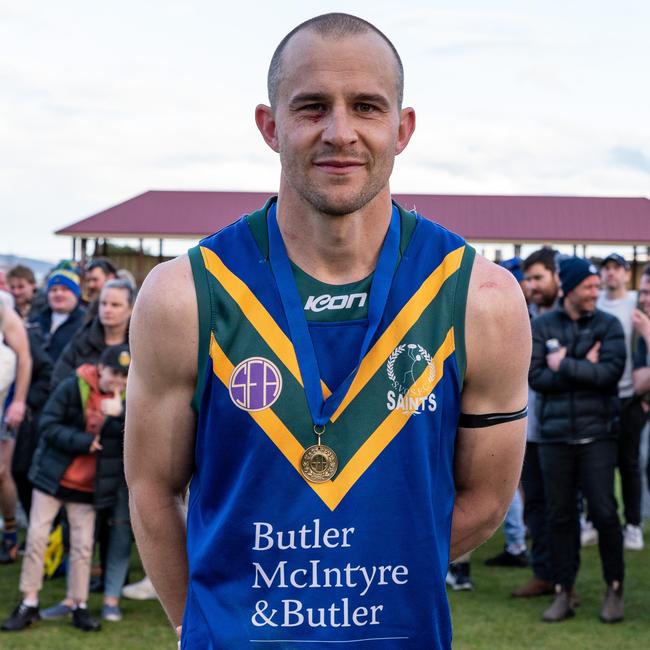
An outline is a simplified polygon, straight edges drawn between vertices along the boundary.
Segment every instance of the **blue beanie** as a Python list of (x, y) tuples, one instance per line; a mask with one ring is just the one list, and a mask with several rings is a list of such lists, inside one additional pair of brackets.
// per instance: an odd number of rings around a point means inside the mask
[(522, 267), (522, 259), (518, 257), (513, 257), (513, 258), (501, 261), (499, 265), (510, 271), (517, 281), (521, 283), (524, 279)]
[(598, 268), (587, 260), (579, 257), (572, 256), (560, 260), (559, 267), (559, 274), (562, 291), (566, 295), (588, 277), (594, 275), (599, 276)]
[(47, 290), (48, 292), (54, 285), (60, 285), (64, 286), (74, 293), (78, 299), (80, 296), (80, 283), (79, 276), (75, 273), (69, 270), (63, 269), (56, 269), (48, 279)]

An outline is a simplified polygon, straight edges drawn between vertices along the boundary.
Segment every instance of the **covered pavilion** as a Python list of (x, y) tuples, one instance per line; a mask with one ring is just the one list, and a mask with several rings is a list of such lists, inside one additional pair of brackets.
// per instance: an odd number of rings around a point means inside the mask
[[(517, 255), (523, 244), (571, 244), (576, 252), (581, 244), (584, 256), (588, 245), (633, 246), (633, 263), (640, 251), (647, 258), (650, 245), (650, 199), (643, 197), (510, 196), (474, 195), (395, 194), (394, 199), (407, 209), (413, 209), (459, 234), (472, 243), (513, 243)], [(141, 255), (143, 239), (156, 238), (159, 243), (158, 259), (163, 259), (164, 240), (183, 238), (197, 240), (220, 229), (263, 204), (270, 194), (261, 192), (203, 191), (170, 191), (150, 190), (56, 231), (57, 235), (71, 237), (74, 260), (78, 257), (85, 263), (88, 240), (94, 240), (96, 253), (101, 251), (100, 239), (105, 251), (107, 242), (112, 239), (133, 239), (138, 241)]]

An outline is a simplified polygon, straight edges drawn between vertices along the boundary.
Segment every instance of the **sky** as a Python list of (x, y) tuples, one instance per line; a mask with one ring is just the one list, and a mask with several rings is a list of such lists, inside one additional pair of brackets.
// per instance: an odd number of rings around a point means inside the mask
[(266, 101), (266, 74), (269, 60), (280, 38), (301, 21), (326, 11), (346, 11), (370, 20), (392, 39), (405, 66), (405, 104), (416, 108), (417, 130), (406, 151), (398, 158), (390, 186), (394, 192), (419, 193), (650, 196), (650, 87), (648, 83), (650, 2), (624, 0), (614, 3), (597, 0), (386, 1), (235, 3), (209, 1), (117, 0), (106, 4), (76, 0), (0, 2), (0, 252), (56, 261), (71, 254), (70, 239), (53, 236), (55, 230), (150, 189), (178, 189), (275, 191), (279, 177), (278, 157), (263, 143), (252, 118), (255, 105)]

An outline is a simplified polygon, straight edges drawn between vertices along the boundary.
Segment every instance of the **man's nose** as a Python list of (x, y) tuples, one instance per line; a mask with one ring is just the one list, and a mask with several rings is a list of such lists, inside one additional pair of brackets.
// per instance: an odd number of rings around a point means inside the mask
[(354, 143), (357, 139), (357, 135), (352, 118), (345, 107), (333, 107), (327, 118), (326, 124), (322, 134), (322, 139), (329, 144), (338, 147), (343, 147)]

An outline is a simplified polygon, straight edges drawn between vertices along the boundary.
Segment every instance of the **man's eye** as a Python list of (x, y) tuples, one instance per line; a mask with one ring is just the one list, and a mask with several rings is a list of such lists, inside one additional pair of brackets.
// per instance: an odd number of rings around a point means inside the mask
[(302, 107), (301, 110), (309, 112), (324, 112), (326, 111), (326, 107), (324, 104), (320, 103), (311, 103), (313, 104), (309, 104)]
[(361, 103), (357, 104), (357, 110), (362, 113), (371, 113), (376, 109), (373, 105), (365, 103)]

